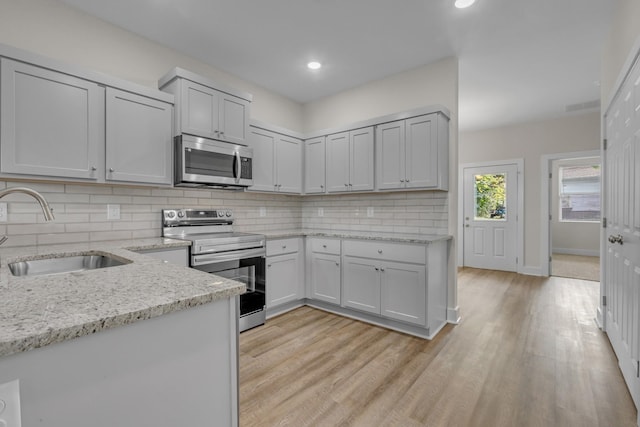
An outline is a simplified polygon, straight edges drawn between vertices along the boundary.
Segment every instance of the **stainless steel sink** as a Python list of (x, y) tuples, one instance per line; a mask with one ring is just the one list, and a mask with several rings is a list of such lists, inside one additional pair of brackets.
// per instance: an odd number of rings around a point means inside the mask
[(132, 261), (122, 258), (102, 253), (87, 253), (63, 257), (54, 257), (14, 262), (8, 264), (11, 273), (15, 276), (24, 276), (45, 275), (67, 273), (118, 266), (131, 263)]

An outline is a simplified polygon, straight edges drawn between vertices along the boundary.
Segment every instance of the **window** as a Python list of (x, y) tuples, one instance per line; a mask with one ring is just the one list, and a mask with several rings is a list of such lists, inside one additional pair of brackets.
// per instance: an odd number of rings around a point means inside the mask
[(583, 222), (595, 222), (600, 220), (600, 181), (601, 169), (599, 164), (593, 164), (591, 165), (559, 167), (559, 173), (560, 221)]
[(506, 198), (506, 189), (507, 173), (499, 173), (497, 174), (475, 175), (475, 220), (506, 220), (507, 213)]

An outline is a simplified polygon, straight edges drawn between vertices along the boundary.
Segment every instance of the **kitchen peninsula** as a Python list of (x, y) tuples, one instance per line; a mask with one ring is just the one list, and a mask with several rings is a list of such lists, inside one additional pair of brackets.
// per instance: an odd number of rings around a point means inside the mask
[[(190, 426), (211, 425), (213, 416), (219, 425), (237, 425), (237, 296), (246, 290), (240, 283), (172, 264), (137, 252), (185, 248), (186, 242), (168, 239), (156, 238), (137, 241), (79, 244), (49, 247), (10, 248), (0, 252), (0, 384), (19, 379), (23, 425), (38, 425), (76, 427), (91, 425), (182, 425), (187, 419)], [(86, 252), (107, 255), (128, 262), (123, 265), (79, 272), (34, 276), (16, 277), (9, 271), (8, 264), (17, 260), (37, 259), (45, 255), (60, 257)]]

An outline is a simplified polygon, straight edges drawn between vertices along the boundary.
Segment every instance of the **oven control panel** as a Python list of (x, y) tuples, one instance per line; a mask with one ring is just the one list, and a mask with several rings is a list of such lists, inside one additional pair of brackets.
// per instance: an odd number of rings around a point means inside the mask
[(198, 225), (221, 224), (232, 224), (234, 219), (232, 210), (228, 209), (164, 209), (162, 212), (163, 226), (167, 227), (181, 225)]

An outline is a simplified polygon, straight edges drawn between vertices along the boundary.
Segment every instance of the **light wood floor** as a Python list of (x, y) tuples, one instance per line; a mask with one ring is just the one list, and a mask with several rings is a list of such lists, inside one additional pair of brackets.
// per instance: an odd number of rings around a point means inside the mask
[(459, 303), (463, 320), (459, 326), (449, 325), (431, 342), (305, 307), (269, 320), (266, 325), (240, 335), (240, 426), (491, 426), (635, 426), (636, 412), (617, 366), (617, 361), (604, 334), (598, 330), (593, 320), (598, 293), (598, 283), (557, 277), (545, 278), (466, 268), (459, 273)]

